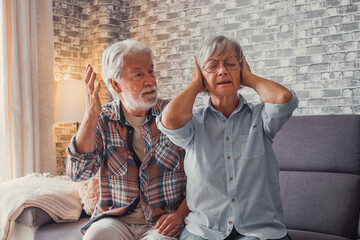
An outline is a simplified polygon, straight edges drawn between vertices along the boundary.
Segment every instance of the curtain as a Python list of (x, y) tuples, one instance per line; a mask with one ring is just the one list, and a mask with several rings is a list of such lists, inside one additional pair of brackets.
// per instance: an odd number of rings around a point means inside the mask
[(52, 1), (46, 0), (0, 0), (0, 121), (0, 182), (25, 175), (31, 172), (45, 172), (56, 173), (56, 166), (53, 129), (54, 107), (54, 53), (52, 11)]

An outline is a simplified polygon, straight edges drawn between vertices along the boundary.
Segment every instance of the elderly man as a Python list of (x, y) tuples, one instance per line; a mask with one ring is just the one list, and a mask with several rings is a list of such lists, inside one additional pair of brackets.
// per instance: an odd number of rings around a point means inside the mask
[[(290, 239), (284, 224), (278, 176), (278, 164), (272, 148), (272, 140), (276, 133), (289, 118), (299, 102), (295, 94), (279, 84), (252, 74), (238, 43), (223, 36), (216, 36), (208, 39), (201, 45), (198, 51), (193, 74), (193, 81), (188, 87), (172, 100), (157, 119), (159, 129), (168, 135), (173, 142), (186, 150), (184, 167), (187, 178), (187, 203), (191, 212), (185, 220), (187, 224), (179, 239), (193, 240), (212, 239), (246, 240)], [(252, 88), (259, 94), (262, 103), (254, 106), (246, 101), (238, 92), (240, 85)], [(193, 111), (193, 104), (198, 93), (205, 90), (209, 92), (210, 98), (206, 107)]]
[(100, 192), (100, 198), (91, 219), (81, 230), (85, 240), (94, 239), (110, 240), (135, 239), (175, 239), (181, 232), (184, 226), (184, 219), (188, 213), (185, 196), (186, 179), (183, 169), (184, 150), (174, 145), (156, 126), (155, 119), (167, 104), (164, 100), (157, 99), (157, 86), (151, 50), (142, 43), (131, 40), (125, 40), (112, 45), (104, 51), (102, 60), (103, 78), (115, 101), (101, 107), (98, 95), (101, 85), (94, 86), (96, 75), (91, 66), (87, 66), (84, 77), (86, 88), (86, 110), (79, 130), (72, 140), (68, 148), (67, 174), (74, 181), (81, 181), (89, 179), (99, 172)]

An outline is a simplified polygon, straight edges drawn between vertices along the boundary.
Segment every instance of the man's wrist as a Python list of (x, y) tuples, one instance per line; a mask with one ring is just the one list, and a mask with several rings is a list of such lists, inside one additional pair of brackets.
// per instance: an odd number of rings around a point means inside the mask
[(190, 210), (186, 207), (179, 207), (174, 213), (179, 217), (183, 219), (185, 219), (188, 215), (190, 212)]
[(91, 112), (85, 112), (84, 116), (82, 120), (81, 125), (94, 128), (94, 127), (96, 128), (97, 123), (99, 115), (99, 114)]

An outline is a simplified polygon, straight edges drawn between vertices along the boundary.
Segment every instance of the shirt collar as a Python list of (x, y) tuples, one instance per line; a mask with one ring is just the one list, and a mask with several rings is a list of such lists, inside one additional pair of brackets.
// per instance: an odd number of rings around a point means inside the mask
[[(245, 98), (240, 94), (238, 94), (239, 103), (237, 107), (236, 107), (232, 113), (233, 114), (234, 114), (240, 111), (244, 105), (248, 106), (253, 112), (253, 106), (250, 105), (252, 104), (248, 104)], [(217, 113), (219, 113), (219, 111), (214, 108), (211, 104), (211, 99), (209, 98), (205, 106), (205, 110), (204, 112), (206, 113), (210, 111)]]
[[(120, 100), (116, 100), (111, 103), (109, 118), (114, 121), (120, 121), (120, 123), (124, 124), (126, 123), (126, 119), (124, 114), (124, 110), (123, 110), (121, 101)], [(147, 113), (147, 120), (151, 119), (152, 116), (157, 117), (161, 112), (161, 107), (158, 100), (155, 106), (149, 109)]]

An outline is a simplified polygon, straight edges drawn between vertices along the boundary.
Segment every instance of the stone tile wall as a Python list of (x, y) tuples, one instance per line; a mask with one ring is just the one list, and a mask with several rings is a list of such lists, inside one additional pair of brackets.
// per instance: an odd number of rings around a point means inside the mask
[[(101, 76), (101, 57), (104, 49), (114, 42), (128, 38), (128, 20), (129, 16), (128, 9), (128, 1), (124, 0), (53, 0), (54, 48), (55, 46), (55, 80), (77, 80), (81, 81), (86, 65), (90, 63), (97, 74), (97, 82), (101, 82), (102, 86), (100, 93), (101, 102), (104, 104), (111, 100), (111, 96), (108, 92)], [(57, 174), (65, 174), (65, 163), (66, 157), (65, 150), (69, 143), (71, 138), (76, 132), (76, 123), (55, 123), (55, 139), (57, 158)]]
[[(360, 114), (360, 0), (201, 0), (197, 1), (177, 0), (53, 0), (54, 12), (55, 65), (56, 79), (76, 79), (81, 80), (83, 71), (87, 63), (91, 63), (98, 74), (97, 80), (101, 80), (101, 53), (111, 43), (128, 38), (145, 42), (153, 51), (160, 98), (172, 98), (190, 83), (193, 63), (193, 57), (200, 42), (212, 34), (222, 34), (239, 41), (252, 70), (255, 74), (276, 81), (295, 90), (301, 103), (294, 115), (337, 114)], [(62, 124), (56, 123), (56, 142), (59, 165), (59, 173), (63, 173), (64, 151), (74, 131), (75, 124)], [(259, 102), (259, 98), (253, 90), (245, 88), (240, 92), (251, 102)], [(101, 98), (103, 104), (111, 99), (103, 83)], [(207, 95), (200, 95), (196, 102), (196, 107), (203, 106), (207, 99)]]
[[(224, 1), (216, 0), (186, 1), (182, 0), (160, 1), (152, 1), (132, 0), (130, 4), (130, 37), (147, 43), (154, 51), (160, 95), (166, 98), (171, 98), (185, 88), (191, 80), (191, 75), (193, 62), (192, 57), (195, 53), (199, 43), (212, 34), (222, 34), (238, 40), (242, 46), (253, 73), (278, 82), (295, 90), (300, 100), (300, 105), (294, 114), (299, 115), (330, 114), (360, 114), (360, 4), (359, 0), (231, 0)], [(255, 92), (249, 89), (242, 89), (242, 93), (250, 102), (259, 102), (259, 98)], [(197, 106), (203, 106), (207, 96), (200, 96), (197, 100)]]

